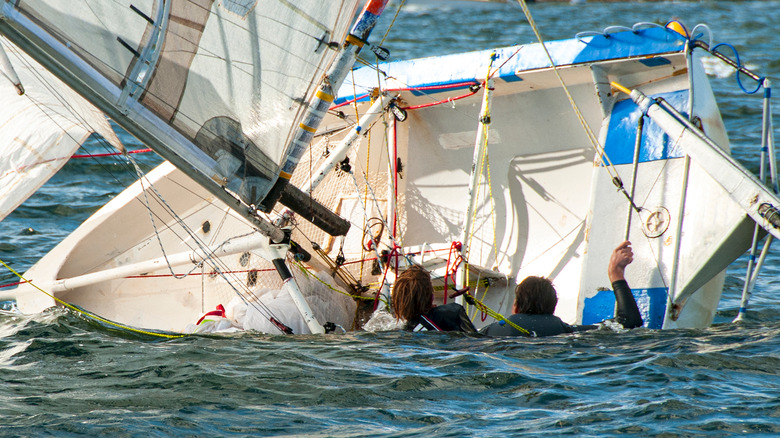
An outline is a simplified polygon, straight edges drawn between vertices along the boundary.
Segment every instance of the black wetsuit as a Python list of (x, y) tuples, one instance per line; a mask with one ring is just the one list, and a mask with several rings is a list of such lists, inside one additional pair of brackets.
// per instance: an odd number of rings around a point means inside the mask
[(429, 330), (430, 331), (457, 331), (471, 333), (475, 333), (476, 329), (471, 321), (468, 317), (464, 308), (455, 302), (443, 305), (437, 306), (427, 313), (413, 320), (408, 321), (403, 329), (411, 331)]
[[(532, 336), (550, 336), (594, 329), (598, 325), (587, 325), (573, 326), (566, 323), (556, 316), (551, 314), (513, 314), (506, 319), (530, 332)], [(625, 280), (620, 280), (612, 283), (612, 287), (616, 298), (617, 306), (617, 313), (615, 320), (625, 328), (633, 328), (640, 327), (643, 323), (638, 307), (629, 287)], [(491, 336), (521, 336), (526, 335), (503, 321), (493, 323), (481, 329), (480, 333)]]

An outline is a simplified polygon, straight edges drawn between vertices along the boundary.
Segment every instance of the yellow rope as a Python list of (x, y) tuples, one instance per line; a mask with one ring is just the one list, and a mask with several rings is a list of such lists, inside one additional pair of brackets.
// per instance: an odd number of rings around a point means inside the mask
[[(488, 148), (486, 147), (484, 151), (483, 163), (486, 174), (486, 178), (488, 193), (487, 199), (490, 201), (490, 215), (492, 226), (492, 240), (495, 257), (495, 261), (496, 265), (498, 262), (496, 224), (495, 203), (492, 188), (492, 180), (490, 168)], [(489, 139), (486, 133), (486, 142)]]
[[(483, 107), (485, 110), (485, 114), (481, 116), (480, 122), (483, 126), (483, 138), (480, 140), (484, 142), (483, 154), (480, 163), (480, 167), (477, 171), (477, 182), (472, 193), (475, 197), (474, 208), (471, 219), (472, 224), (476, 223), (477, 209), (480, 194), (479, 185), (479, 177), (482, 176), (488, 157), (489, 124), (490, 114), (490, 109), (489, 105), (490, 95), (489, 84), (493, 62), (496, 58), (496, 53), (492, 52), (490, 61), (485, 78), (484, 87)], [(468, 268), (469, 255), (472, 249), (471, 244), (474, 234), (474, 227), (472, 227), (467, 238), (466, 246), (467, 250), (463, 260), (465, 272), (464, 279), (464, 284), (469, 284), (470, 272)], [(490, 186), (489, 173), (487, 179), (488, 186)], [(491, 189), (488, 196), (492, 196), (492, 191)]]
[(487, 171), (487, 175), (489, 195), (491, 212), (491, 217), (493, 233), (492, 239), (495, 259), (495, 266), (498, 266), (498, 249), (496, 227), (496, 223), (495, 204), (494, 197), (492, 189), (492, 181), (489, 162), (489, 158), (486, 154), (487, 165), (486, 169)]
[[(469, 295), (471, 295), (475, 300), (476, 302), (476, 297), (479, 291), (479, 280), (474, 288), (474, 292), (472, 296), (469, 290)], [(470, 317), (473, 321), (477, 314), (480, 310), (477, 305), (474, 305), (474, 309)], [(485, 282), (487, 283), (483, 293), (482, 299), (485, 300), (484, 299), (486, 295), (488, 289), (489, 291), (490, 286), (489, 282)], [(466, 300), (466, 304), (469, 305), (468, 300)], [(467, 308), (467, 312), (468, 314), (468, 310)]]
[[(375, 298), (370, 296), (354, 295), (343, 291), (334, 287), (330, 284), (324, 281), (317, 276), (311, 274), (308, 270), (300, 261), (294, 259), (293, 263), (304, 273), (309, 277), (314, 279), (318, 281), (332, 291), (336, 292), (340, 294), (345, 295), (354, 299), (371, 300), (375, 300)], [(389, 304), (383, 300), (379, 299), (386, 305), (389, 306)]]
[(497, 320), (503, 321), (518, 331), (526, 335), (530, 336), (531, 334), (529, 331), (521, 327), (509, 320), (499, 313), (491, 309), (482, 302), (471, 295), (468, 296), (475, 302), (475, 307), (481, 311), (492, 317)]
[[(358, 108), (358, 100), (360, 99), (355, 99), (352, 105), (355, 111), (356, 125), (360, 125), (360, 118)], [(353, 91), (353, 96), (357, 97), (355, 81), (354, 76), (354, 69), (349, 73), (351, 74)]]
[(400, 12), (406, 1), (407, 0), (402, 0), (398, 7), (398, 8), (387, 30), (380, 41), (378, 45), (382, 45), (389, 34)]
[(60, 299), (45, 291), (24, 277), (8, 265), (1, 259), (0, 263), (15, 275), (23, 281), (29, 284), (39, 291), (50, 297), (58, 303), (78, 313), (114, 327), (132, 332), (153, 336), (168, 338), (179, 338), (189, 336), (185, 334), (168, 334), (148, 331), (131, 327), (111, 321), (90, 312), (78, 308)]
[[(479, 286), (484, 285), (485, 287), (482, 294), (482, 300), (484, 300), (491, 285), (490, 281), (486, 278), (483, 279), (477, 281), (474, 287), (474, 292), (472, 295), (469, 291), (469, 295), (471, 295), (476, 301), (476, 297), (479, 292)], [(476, 315), (479, 310), (478, 306), (474, 306), (475, 308), (470, 317), (473, 320), (476, 316)]]

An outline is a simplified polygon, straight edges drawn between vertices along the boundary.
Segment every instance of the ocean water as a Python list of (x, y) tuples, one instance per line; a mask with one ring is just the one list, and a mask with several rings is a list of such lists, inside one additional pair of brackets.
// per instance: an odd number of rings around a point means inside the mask
[[(265, 335), (195, 336), (166, 340), (118, 331), (61, 308), (34, 315), (0, 315), (0, 436), (517, 436), (521, 435), (632, 436), (677, 436), (780, 435), (780, 258), (776, 249), (769, 257), (756, 286), (746, 321), (731, 323), (739, 304), (747, 257), (742, 257), (729, 267), (725, 291), (714, 325), (708, 329), (655, 331), (642, 329), (619, 333), (607, 330), (544, 339), (487, 339), (455, 334), (365, 333), (313, 336), (273, 336)], [(609, 26), (680, 19), (689, 26), (708, 23), (715, 43), (731, 43), (747, 65), (767, 77), (780, 77), (780, 39), (774, 26), (780, 1), (709, 1), (691, 2), (534, 3), (529, 5), (544, 38), (556, 39)], [(125, 162), (108, 159), (74, 159), (37, 194), (0, 224), (0, 258), (22, 272), (136, 177)], [(511, 4), (428, 0), (407, 0), (384, 44), (397, 60), (531, 42), (535, 39), (519, 8)], [(751, 169), (758, 169), (761, 96), (744, 97), (734, 75), (711, 78), (736, 156)], [(380, 38), (395, 15), (397, 0), (387, 10), (374, 36)], [(152, 154), (137, 155), (146, 170), (159, 162)], [(17, 281), (11, 273), (1, 272), (0, 285)], [(85, 147), (94, 154), (105, 151), (94, 141)], [(127, 135), (123, 139), (132, 149), (134, 141)]]

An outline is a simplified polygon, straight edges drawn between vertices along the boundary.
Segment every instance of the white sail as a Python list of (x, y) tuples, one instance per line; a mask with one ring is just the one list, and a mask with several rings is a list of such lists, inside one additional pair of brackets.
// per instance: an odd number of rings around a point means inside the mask
[(9, 57), (19, 78), (25, 89), (25, 94), (19, 96), (16, 86), (5, 77), (0, 78), (0, 120), (4, 121), (0, 127), (0, 187), (4, 188), (0, 196), (0, 221), (37, 190), (64, 165), (76, 149), (94, 132), (98, 132), (117, 148), (123, 147), (103, 114), (77, 94), (71, 91), (39, 65), (8, 42), (2, 41), (2, 45)]
[(6, 3), (4, 13), (11, 18), (17, 31), (36, 34), (30, 41), (42, 54), (72, 73), (76, 70), (84, 84), (68, 84), (88, 96), (119, 123), (154, 149), (171, 148), (161, 153), (179, 167), (196, 169), (202, 176), (197, 181), (206, 186), (212, 179), (249, 205), (262, 199), (278, 175), (284, 151), (320, 81), (335, 57), (356, 11), (358, 0), (302, 0), (292, 1), (222, 0), (122, 1), (76, 0), (65, 2), (57, 0), (20, 0), (13, 7)]

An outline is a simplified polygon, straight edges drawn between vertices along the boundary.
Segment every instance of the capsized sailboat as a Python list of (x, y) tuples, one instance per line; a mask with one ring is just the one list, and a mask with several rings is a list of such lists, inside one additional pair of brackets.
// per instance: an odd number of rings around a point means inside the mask
[[(728, 155), (728, 137), (700, 59), (720, 55), (682, 29), (646, 24), (624, 31), (580, 36), (567, 40), (375, 65), (355, 70), (333, 95), (315, 87), (314, 74), (274, 110), (286, 109), (306, 90), (308, 110), (298, 109), (288, 132), (267, 138), (276, 116), (240, 121), (256, 109), (248, 103), (230, 113), (239, 123), (209, 113), (215, 108), (199, 108), (183, 122), (183, 110), (169, 114), (173, 129), (165, 132), (206, 164), (206, 173), (185, 174), (193, 165), (174, 157), (113, 199), (24, 275), (65, 301), (131, 326), (180, 331), (204, 313), (239, 296), (244, 305), (226, 316), (237, 318), (251, 314), (269, 325), (258, 330), (276, 333), (302, 321), (292, 332), (319, 332), (327, 321), (350, 328), (356, 307), (351, 297), (372, 298), (380, 308), (394, 276), (411, 263), (421, 264), (437, 278), (439, 302), (453, 299), (468, 286), (469, 312), (478, 327), (493, 321), (485, 316), (510, 313), (514, 286), (528, 274), (552, 277), (560, 296), (556, 313), (569, 323), (592, 323), (612, 316), (614, 305), (605, 272), (609, 251), (626, 237), (634, 243), (635, 260), (628, 277), (649, 328), (698, 327), (710, 325), (721, 294), (725, 267), (742, 254), (765, 229), (772, 233), (780, 199)], [(322, 205), (353, 225), (343, 234), (308, 223), (315, 211), (265, 205), (289, 190), (301, 205)], [(36, 312), (55, 302), (25, 284), (12, 294), (22, 311)], [(270, 143), (280, 145), (287, 151), (234, 160), (237, 145)], [(134, 108), (143, 95), (121, 79), (113, 86), (128, 108)], [(235, 79), (204, 72), (199, 79), (208, 78), (241, 102), (249, 97), (232, 88)], [(171, 102), (199, 102), (197, 85), (186, 85)], [(215, 45), (186, 61), (198, 73), (199, 56), (228, 59)], [(221, 4), (212, 6), (211, 15), (246, 24)], [(330, 50), (329, 37), (310, 42), (307, 53)], [(216, 194), (202, 177), (215, 170), (221, 177)], [(763, 139), (772, 150), (771, 117), (765, 117)], [(280, 243), (268, 234), (280, 227), (292, 230)], [(353, 49), (367, 43), (354, 32), (345, 39)], [(174, 6), (159, 4), (156, 17), (171, 16)], [(209, 124), (206, 141), (190, 124)], [(167, 31), (148, 31), (136, 38), (161, 38)], [(299, 296), (285, 287), (308, 281)], [(132, 78), (141, 83), (149, 78), (141, 66)], [(311, 15), (296, 9), (290, 16), (308, 22)], [(317, 62), (335, 66), (349, 57)], [(372, 1), (363, 13), (381, 12)], [(208, 42), (209, 17), (200, 40)], [(119, 72), (135, 71), (132, 59)], [(14, 33), (17, 28), (0, 25), (0, 32)], [(6, 16), (18, 11), (5, 4)], [(193, 153), (190, 146), (210, 145)], [(155, 148), (154, 139), (138, 137)]]

